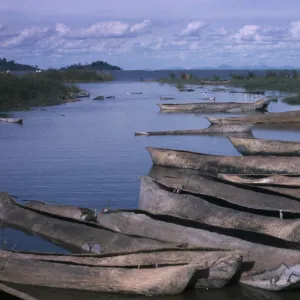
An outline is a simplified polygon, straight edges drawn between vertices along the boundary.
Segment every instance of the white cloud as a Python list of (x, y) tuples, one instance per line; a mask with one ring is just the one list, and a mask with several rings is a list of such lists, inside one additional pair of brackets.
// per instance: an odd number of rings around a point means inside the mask
[(180, 35), (183, 36), (197, 36), (199, 35), (202, 28), (205, 27), (205, 23), (201, 21), (193, 21), (195, 22), (190, 22), (186, 27), (185, 29), (181, 31)]
[(152, 23), (148, 20), (144, 20), (143, 22), (135, 24), (131, 26), (129, 31), (133, 33), (137, 33), (146, 32), (149, 28), (149, 27), (151, 24)]
[(1, 43), (2, 47), (7, 47), (7, 48), (19, 46), (29, 45), (33, 44), (41, 39), (42, 39), (51, 34), (51, 30), (47, 28), (31, 27), (33, 28), (26, 28), (21, 31), (21, 32), (9, 39), (5, 40)]
[(244, 26), (238, 30), (238, 32), (234, 35), (231, 37), (234, 39), (238, 42), (260, 41), (262, 40), (262, 38), (259, 33), (259, 31), (261, 28), (260, 26), (256, 25), (246, 25)]
[(300, 21), (295, 21), (297, 22), (292, 22), (291, 25), (290, 31), (292, 35), (293, 38), (300, 38)]
[(75, 30), (70, 29), (70, 28), (63, 24), (56, 24), (56, 30), (59, 35), (68, 38), (82, 39), (103, 38), (124, 37), (128, 36), (132, 36), (146, 32), (149, 28), (151, 24), (150, 20), (145, 20), (145, 21), (131, 25), (130, 24), (118, 21), (109, 21), (97, 23), (87, 28), (83, 28)]

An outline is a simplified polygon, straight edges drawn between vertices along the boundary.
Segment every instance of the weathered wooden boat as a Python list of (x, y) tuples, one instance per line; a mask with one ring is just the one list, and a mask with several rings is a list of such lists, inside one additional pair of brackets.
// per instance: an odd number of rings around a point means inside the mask
[(90, 97), (90, 93), (88, 91), (82, 90), (80, 92), (76, 93), (71, 93), (68, 95), (72, 98), (81, 98)]
[(32, 201), (34, 200), (26, 202), (26, 207), (28, 207), (38, 211), (56, 215), (77, 220), (88, 221), (95, 221), (97, 216), (96, 215), (96, 210), (91, 209), (72, 206), (66, 205), (47, 205), (46, 203), (38, 201)]
[[(62, 272), (70, 273), (74, 267), (78, 270), (82, 269), (83, 276), (82, 281), (85, 282), (89, 280), (87, 276), (89, 270), (83, 271), (89, 267), (106, 273), (112, 277), (114, 272), (120, 274), (127, 270), (131, 270), (128, 275), (137, 276), (134, 281), (133, 277), (126, 279), (127, 285), (120, 286), (122, 278), (120, 278), (119, 286), (115, 286), (111, 292), (122, 292), (152, 295), (149, 290), (143, 290), (147, 287), (158, 290), (153, 294), (157, 295), (168, 294), (178, 294), (188, 287), (193, 288), (218, 288), (222, 287), (228, 283), (236, 273), (242, 262), (242, 258), (237, 252), (217, 250), (208, 250), (201, 249), (193, 251), (161, 251), (153, 252), (133, 253), (118, 255), (100, 255), (96, 256), (47, 254), (43, 253), (23, 253), (4, 251), (0, 251), (0, 266), (5, 260), (25, 262), (36, 264), (37, 268), (46, 266), (46, 263), (54, 264), (54, 268), (58, 265), (68, 265)], [(105, 292), (110, 278), (106, 279), (100, 277), (92, 281), (91, 285), (86, 284), (87, 290), (100, 291)], [(169, 284), (178, 282), (181, 287), (179, 289), (170, 286), (166, 291), (167, 284), (163, 284), (163, 291), (157, 286), (163, 283), (159, 280), (167, 280)], [(21, 279), (15, 280), (13, 274), (4, 281), (21, 284), (28, 284), (28, 280), (22, 281)], [(191, 282), (191, 277), (187, 276), (184, 270), (188, 269), (193, 270), (193, 282)], [(183, 276), (178, 278), (174, 276), (179, 270), (183, 270)], [(62, 288), (74, 288), (68, 284), (67, 286), (56, 286)], [(164, 273), (163, 277), (155, 281), (155, 276), (160, 276)], [(70, 281), (79, 283), (76, 279), (77, 276)], [(180, 281), (188, 283), (185, 285), (181, 286)], [(3, 277), (0, 274), (0, 280), (3, 281)], [(31, 283), (37, 285), (34, 279)], [(59, 279), (64, 281), (64, 276)], [(131, 285), (129, 279), (133, 280)], [(141, 279), (140, 276), (147, 276)], [(139, 280), (143, 281), (141, 284)]]
[(132, 237), (114, 233), (92, 223), (60, 217), (56, 215), (33, 209), (17, 203), (6, 193), (0, 193), (0, 221), (4, 222), (8, 225), (24, 231), (28, 231), (31, 233), (35, 233), (60, 245), (68, 249), (78, 252), (103, 253), (120, 253), (128, 251), (153, 250), (157, 249), (170, 248), (174, 249), (178, 246), (148, 239)]
[(230, 83), (232, 81), (230, 80), (225, 80), (215, 81), (205, 80), (201, 80), (201, 84), (206, 85), (225, 85)]
[(229, 156), (211, 155), (187, 151), (147, 147), (153, 162), (153, 164), (168, 167), (191, 169), (197, 170), (202, 172), (216, 175), (220, 173), (233, 174), (259, 174), (263, 175), (274, 174), (300, 174), (300, 157), (280, 157), (248, 156)]
[(262, 99), (252, 103), (228, 102), (220, 102), (198, 103), (193, 103), (171, 104), (158, 104), (162, 112), (220, 112), (237, 113), (253, 111), (265, 111), (269, 105), (270, 101), (265, 99)]
[(128, 92), (125, 94), (129, 95), (142, 94), (144, 93), (142, 92)]
[[(170, 180), (166, 179), (160, 181), (152, 179), (149, 177), (143, 177), (141, 180), (141, 186), (139, 206), (140, 209), (155, 215), (170, 216), (199, 222), (203, 224), (219, 227), (221, 231), (226, 228), (223, 232), (236, 237), (243, 235), (250, 235), (250, 233), (258, 233), (288, 241), (299, 243), (300, 250), (300, 221), (290, 220), (283, 220), (278, 217), (269, 217), (243, 211), (237, 207), (233, 208), (226, 207), (223, 202), (219, 205), (212, 202), (202, 197), (184, 193), (178, 193), (179, 189), (177, 184), (170, 185)], [(265, 209), (263, 203), (261, 208)]]
[(182, 88), (178, 90), (181, 92), (192, 92), (196, 90), (189, 88), (188, 88)]
[(160, 100), (172, 100), (176, 98), (173, 97), (160, 97)]
[(223, 134), (221, 135), (227, 134), (231, 135), (233, 133), (238, 133), (251, 132), (252, 128), (253, 128), (253, 124), (242, 124), (240, 125), (228, 125), (230, 126), (224, 125), (226, 126), (213, 125), (209, 127), (204, 129), (192, 130), (178, 130), (168, 131), (146, 132), (135, 132), (136, 137), (137, 136), (142, 135), (150, 136), (157, 135), (202, 135), (219, 134)]
[[(290, 281), (286, 275), (296, 273), (299, 267), (300, 257), (300, 252), (292, 249), (286, 249), (282, 247), (269, 246), (261, 244), (257, 241), (255, 243), (245, 240), (246, 236), (245, 234), (239, 239), (228, 235), (224, 235), (219, 233), (217, 228), (213, 227), (208, 228), (198, 223), (198, 226), (192, 227), (191, 222), (187, 222), (187, 225), (183, 225), (181, 219), (164, 221), (160, 220), (160, 216), (147, 215), (137, 211), (136, 215), (123, 215), (115, 218), (103, 220), (104, 215), (100, 215), (98, 219), (102, 219), (103, 222), (114, 230), (121, 232), (136, 232), (140, 229), (140, 234), (162, 240), (166, 240), (181, 241), (187, 245), (191, 244), (212, 249), (221, 247), (225, 249), (235, 249), (238, 253), (242, 252), (243, 260), (239, 275), (237, 274), (236, 279), (243, 283), (253, 286), (275, 291), (283, 289), (293, 288), (299, 286), (300, 278), (295, 276), (295, 281)], [(264, 243), (267, 238), (261, 239)], [(269, 280), (264, 280), (263, 275)], [(174, 223), (178, 221), (181, 225)], [(122, 216), (124, 217), (122, 222)]]
[(100, 267), (89, 264), (79, 264), (65, 263), (58, 260), (54, 262), (43, 260), (24, 259), (16, 258), (14, 254), (10, 253), (10, 257), (0, 258), (1, 273), (0, 271), (0, 281), (26, 285), (32, 285), (46, 287), (53, 287), (67, 289), (106, 292), (128, 293), (150, 295), (165, 295), (182, 293), (192, 281), (193, 277), (197, 276), (198, 271), (205, 269), (205, 265), (189, 264), (168, 266), (149, 268), (139, 268), (137, 264), (135, 268), (117, 267)]
[(265, 91), (261, 90), (253, 91), (238, 91), (232, 90), (228, 92), (231, 93), (238, 93), (249, 94), (264, 95), (265, 95)]
[(14, 123), (21, 124), (23, 123), (23, 119), (21, 118), (0, 118), (0, 122), (7, 123)]
[(299, 123), (300, 121), (300, 110), (295, 110), (297, 111), (293, 111), (274, 113), (256, 114), (238, 117), (224, 118), (207, 117), (208, 120), (213, 124), (223, 124), (242, 123), (267, 124), (272, 124), (295, 123)]
[(104, 96), (98, 96), (93, 99), (94, 100), (104, 100)]
[(264, 177), (252, 175), (238, 175), (222, 174), (218, 174), (218, 177), (222, 179), (232, 183), (245, 184), (255, 185), (272, 186), (298, 187), (300, 187), (300, 177), (276, 175), (270, 176), (264, 176)]
[(200, 100), (210, 100), (215, 101), (216, 99), (216, 97), (202, 97), (204, 98), (200, 98)]
[(263, 155), (286, 156), (300, 156), (300, 142), (289, 141), (271, 140), (262, 139), (254, 138), (236, 138), (234, 137), (229, 139), (235, 148), (243, 155)]
[(149, 172), (149, 176), (157, 180), (165, 186), (175, 190), (175, 191), (198, 196), (206, 199), (221, 206), (239, 210), (268, 216), (283, 217), (298, 217), (300, 210), (300, 202), (283, 196), (271, 194), (269, 190), (260, 190), (258, 191), (249, 189), (248, 186), (242, 185), (233, 185), (220, 181), (216, 178), (205, 175), (198, 174), (192, 170), (185, 170), (155, 166), (153, 166)]

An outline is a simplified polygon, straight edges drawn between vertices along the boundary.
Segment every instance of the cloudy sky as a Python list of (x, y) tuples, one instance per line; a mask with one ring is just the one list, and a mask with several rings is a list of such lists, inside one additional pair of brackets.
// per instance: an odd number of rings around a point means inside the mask
[(155, 69), (171, 67), (183, 67), (187, 68), (211, 66), (226, 64), (235, 66), (252, 65), (284, 66), (289, 65), (300, 68), (300, 0), (162, 0), (1, 0), (0, 11), (0, 56), (20, 62), (37, 65), (43, 68), (64, 66), (70, 64), (91, 62), (97, 60), (103, 60), (127, 69)]

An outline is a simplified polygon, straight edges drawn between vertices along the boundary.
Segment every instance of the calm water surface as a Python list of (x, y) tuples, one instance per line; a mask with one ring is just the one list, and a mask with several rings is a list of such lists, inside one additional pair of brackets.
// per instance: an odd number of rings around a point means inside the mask
[[(225, 137), (191, 136), (134, 137), (134, 131), (172, 130), (177, 129), (198, 129), (207, 127), (209, 123), (203, 114), (161, 114), (156, 104), (166, 102), (191, 102), (203, 97), (216, 97), (218, 101), (255, 101), (260, 98), (246, 97), (242, 94), (233, 94), (221, 92), (211, 92), (213, 87), (198, 88), (194, 86), (196, 91), (191, 93), (179, 93), (175, 87), (156, 83), (116, 81), (111, 83), (99, 84), (82, 84), (81, 87), (91, 92), (91, 97), (77, 103), (70, 103), (58, 106), (48, 107), (43, 111), (39, 108), (24, 112), (15, 112), (15, 116), (25, 118), (22, 126), (14, 124), (0, 124), (0, 163), (0, 189), (18, 197), (19, 201), (31, 199), (100, 209), (104, 207), (117, 208), (137, 208), (139, 192), (139, 176), (146, 175), (152, 164), (145, 146), (174, 148), (214, 154), (240, 155)], [(1, 245), (7, 249), (45, 251), (64, 251), (57, 246), (12, 229), (0, 229)], [(204, 299), (211, 297), (222, 299), (296, 299), (299, 293), (272, 294), (236, 288), (196, 295)], [(277, 127), (277, 129), (260, 128), (253, 130), (254, 137), (294, 140), (300, 141), (299, 131)], [(300, 106), (288, 106), (280, 102), (270, 104), (269, 110), (273, 112), (300, 109)], [(101, 101), (91, 100), (98, 95), (113, 95), (117, 98)], [(170, 101), (160, 101), (159, 96), (173, 96), (177, 99)], [(127, 92), (144, 92), (140, 95), (128, 95)]]

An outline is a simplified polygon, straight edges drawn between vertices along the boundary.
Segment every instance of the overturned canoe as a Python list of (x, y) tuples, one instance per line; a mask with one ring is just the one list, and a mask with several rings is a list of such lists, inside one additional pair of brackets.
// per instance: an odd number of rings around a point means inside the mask
[(207, 199), (221, 206), (239, 210), (268, 216), (283, 217), (290, 217), (288, 216), (298, 217), (300, 212), (300, 204), (299, 202), (286, 197), (274, 195), (267, 190), (259, 191), (249, 189), (249, 187), (242, 185), (237, 186), (222, 182), (213, 177), (200, 175), (195, 172), (188, 170), (184, 170), (172, 168), (168, 168), (157, 166), (153, 166), (149, 172), (149, 176), (157, 180), (162, 184), (178, 192), (188, 193), (194, 195)]
[(211, 155), (187, 151), (158, 148), (147, 147), (153, 162), (153, 164), (168, 167), (191, 169), (197, 170), (201, 172), (216, 175), (220, 173), (233, 174), (281, 174), (300, 174), (300, 158), (296, 157), (280, 157), (248, 156), (227, 156)]
[(11, 226), (24, 231), (35, 233), (64, 247), (78, 252), (103, 253), (119, 253), (129, 251), (135, 251), (151, 249), (173, 248), (177, 246), (152, 240), (132, 237), (115, 233), (88, 222), (78, 221), (68, 218), (63, 218), (53, 214), (41, 212), (16, 203), (7, 193), (0, 193), (0, 220)]
[(58, 261), (50, 262), (42, 260), (22, 259), (15, 258), (13, 253), (10, 257), (0, 258), (0, 264), (1, 268), (0, 277), (1, 281), (15, 284), (32, 285), (43, 287), (52, 287), (65, 289), (104, 292), (110, 292), (140, 294), (149, 295), (157, 295), (180, 294), (188, 287), (192, 280), (201, 269), (206, 269), (203, 265), (198, 266), (193, 264), (169, 266), (156, 268), (137, 268), (99, 267), (87, 264), (74, 264), (70, 263), (66, 264)]
[(215, 125), (209, 126), (208, 128), (195, 130), (178, 130), (168, 131), (146, 132), (135, 132), (135, 136), (142, 135), (150, 136), (157, 135), (204, 135), (217, 134), (236, 133), (251, 132), (252, 128), (253, 128), (253, 124), (242, 124), (238, 125), (227, 125), (223, 126)]
[[(226, 203), (222, 202), (220, 206), (202, 197), (185, 193), (181, 194), (175, 185), (164, 185), (165, 180), (158, 181), (147, 177), (143, 177), (141, 183), (139, 208), (152, 214), (159, 215), (170, 216), (195, 221), (220, 228), (219, 232), (237, 237), (250, 235), (252, 232), (255, 239), (255, 233), (259, 233), (265, 235), (293, 242), (300, 243), (300, 221), (288, 220), (283, 220), (279, 218), (263, 216), (241, 210), (237, 207), (233, 208), (226, 207)], [(256, 240), (259, 241), (259, 235)], [(171, 192), (175, 189), (176, 192)], [(262, 208), (264, 209), (263, 203)]]
[(98, 96), (93, 99), (94, 100), (104, 100), (104, 96)]
[(219, 174), (218, 177), (229, 182), (234, 183), (245, 184), (269, 186), (276, 186), (295, 187), (300, 187), (300, 177), (299, 177), (276, 175), (264, 177), (252, 176), (248, 176), (224, 174)]
[(237, 138), (233, 137), (229, 139), (235, 148), (243, 155), (263, 155), (286, 156), (300, 156), (300, 142), (287, 141), (273, 140), (269, 140), (254, 138)]
[(0, 122), (7, 123), (14, 123), (21, 124), (23, 123), (23, 119), (19, 118), (0, 118)]
[[(55, 264), (65, 264), (69, 266), (79, 267), (88, 266), (105, 271), (110, 269), (114, 272), (118, 273), (130, 268), (137, 277), (136, 281), (133, 280), (131, 286), (128, 278), (127, 292), (135, 292), (141, 294), (151, 294), (139, 289), (139, 275), (147, 274), (145, 267), (149, 272), (149, 277), (152, 271), (154, 277), (158, 275), (165, 270), (165, 267), (174, 268), (185, 266), (184, 270), (188, 265), (193, 269), (197, 270), (198, 274), (194, 274), (194, 283), (191, 282), (189, 277), (184, 279), (194, 288), (218, 288), (222, 287), (229, 282), (236, 273), (242, 262), (242, 257), (236, 252), (231, 251), (205, 250), (200, 249), (193, 251), (162, 251), (152, 252), (132, 253), (114, 256), (114, 255), (107, 256), (62, 255), (53, 254), (31, 253), (21, 253), (5, 251), (0, 251), (0, 263), (6, 259), (11, 260), (17, 260), (29, 262), (37, 262), (39, 267), (39, 262), (50, 262)], [(101, 288), (101, 284), (94, 281), (94, 286), (92, 290), (103, 291), (96, 288)], [(176, 294), (182, 291), (174, 290), (170, 287), (168, 294)], [(122, 288), (118, 287), (114, 292), (125, 292)], [(154, 294), (163, 294), (166, 292), (160, 291)], [(11, 281), (8, 277), (7, 282), (22, 283)], [(154, 280), (148, 277), (149, 283)], [(66, 287), (72, 288), (70, 285)], [(147, 283), (140, 283), (142, 285)], [(0, 280), (4, 279), (0, 277)]]
[(252, 103), (227, 102), (221, 102), (199, 103), (193, 103), (171, 104), (158, 104), (162, 112), (220, 112), (237, 113), (253, 111), (265, 111), (270, 103), (270, 100), (262, 99)]
[(250, 115), (238, 117), (224, 118), (207, 117), (208, 120), (213, 124), (223, 124), (242, 123), (267, 124), (271, 124), (294, 123), (299, 123), (300, 121), (300, 110), (295, 110), (297, 111), (293, 111), (274, 113), (270, 113)]

